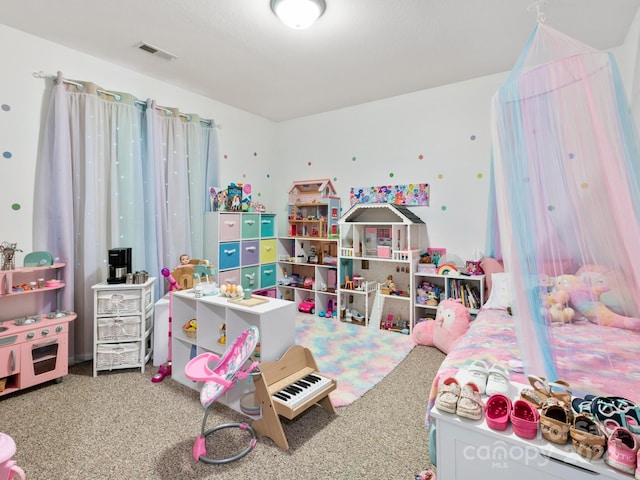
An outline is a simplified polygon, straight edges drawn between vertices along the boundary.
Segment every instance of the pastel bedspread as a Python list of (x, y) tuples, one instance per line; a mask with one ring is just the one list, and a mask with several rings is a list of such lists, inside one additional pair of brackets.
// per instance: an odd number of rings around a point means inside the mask
[[(574, 396), (582, 396), (587, 393), (608, 396), (622, 396), (640, 404), (640, 332), (592, 324), (586, 321), (582, 321), (569, 324), (552, 326), (552, 335), (559, 379), (569, 382)], [(513, 318), (506, 311), (483, 309), (473, 322), (469, 330), (443, 362), (432, 386), (427, 415), (427, 424), (429, 420), (429, 413), (434, 403), (439, 379), (455, 375), (459, 368), (464, 368), (474, 360), (483, 360), (490, 366), (496, 363), (509, 366), (511, 361), (516, 361), (520, 359)], [(512, 369), (510, 373), (512, 382), (527, 384), (526, 375)]]

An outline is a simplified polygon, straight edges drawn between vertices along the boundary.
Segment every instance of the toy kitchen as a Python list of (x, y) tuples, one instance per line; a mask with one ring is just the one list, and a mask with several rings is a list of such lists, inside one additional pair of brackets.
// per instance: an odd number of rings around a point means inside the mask
[(52, 380), (59, 382), (68, 372), (68, 342), (69, 324), (77, 317), (74, 312), (58, 310), (61, 294), (65, 285), (61, 278), (65, 263), (53, 263), (45, 266), (24, 267), (8, 270), (0, 270), (0, 396)]

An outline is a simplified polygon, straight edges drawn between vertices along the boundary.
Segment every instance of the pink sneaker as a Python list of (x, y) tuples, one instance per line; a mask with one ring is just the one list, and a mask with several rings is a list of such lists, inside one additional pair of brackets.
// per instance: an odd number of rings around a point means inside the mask
[(613, 430), (608, 440), (607, 449), (605, 456), (605, 462), (613, 468), (629, 474), (635, 474), (637, 465), (638, 444), (633, 434), (625, 428), (620, 427)]

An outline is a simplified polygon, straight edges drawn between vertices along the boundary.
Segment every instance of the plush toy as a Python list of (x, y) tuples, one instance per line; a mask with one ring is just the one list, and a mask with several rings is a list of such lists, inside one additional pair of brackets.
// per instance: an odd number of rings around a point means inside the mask
[(632, 330), (640, 330), (640, 319), (626, 316), (620, 315), (610, 310), (600, 299), (601, 294), (608, 291), (608, 287), (601, 281), (594, 277), (586, 275), (579, 276), (566, 274), (556, 277), (556, 288), (558, 292), (566, 292), (569, 298), (569, 302), (576, 311), (593, 323)]
[(553, 291), (548, 294), (548, 311), (550, 319), (553, 323), (570, 323), (573, 319), (575, 315), (574, 309), (568, 306), (570, 298), (570, 295), (565, 290), (556, 290), (558, 291)]
[(434, 346), (443, 352), (448, 354), (453, 348), (457, 342), (469, 329), (471, 318), (469, 312), (462, 304), (460, 300), (447, 299), (440, 302), (436, 314), (436, 319), (433, 321), (423, 321), (414, 326), (413, 331), (414, 340), (418, 345)]

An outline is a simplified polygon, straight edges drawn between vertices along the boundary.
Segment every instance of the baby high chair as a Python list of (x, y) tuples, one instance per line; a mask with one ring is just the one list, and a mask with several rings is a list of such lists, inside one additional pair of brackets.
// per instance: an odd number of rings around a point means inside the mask
[[(244, 423), (228, 423), (206, 430), (206, 422), (212, 404), (224, 393), (235, 385), (236, 381), (246, 378), (257, 370), (259, 362), (254, 361), (242, 371), (241, 369), (250, 358), (258, 342), (259, 334), (257, 327), (251, 326), (240, 334), (232, 345), (228, 347), (222, 357), (209, 352), (198, 355), (188, 362), (185, 368), (185, 375), (191, 380), (204, 382), (200, 394), (200, 401), (205, 410), (200, 434), (197, 438), (193, 447), (193, 456), (195, 460), (211, 464), (224, 464), (240, 459), (250, 452), (258, 440), (252, 427)], [(227, 458), (219, 459), (207, 457), (206, 446), (206, 437), (215, 432), (227, 428), (238, 428), (248, 432), (251, 437), (247, 447), (239, 453)]]

